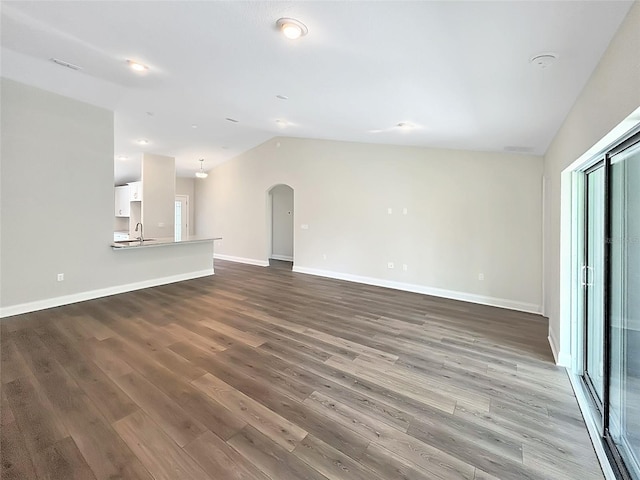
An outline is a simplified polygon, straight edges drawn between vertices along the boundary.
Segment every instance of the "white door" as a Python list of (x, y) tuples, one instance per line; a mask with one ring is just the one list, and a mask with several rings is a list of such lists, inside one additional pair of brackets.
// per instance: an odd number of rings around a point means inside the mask
[(188, 207), (189, 207), (187, 195), (176, 195), (175, 202), (175, 240), (179, 241), (188, 237), (188, 224), (189, 214)]

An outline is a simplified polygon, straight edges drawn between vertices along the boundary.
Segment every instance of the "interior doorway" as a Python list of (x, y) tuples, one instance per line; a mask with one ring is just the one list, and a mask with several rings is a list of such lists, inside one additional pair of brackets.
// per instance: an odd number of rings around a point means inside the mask
[(271, 188), (268, 193), (269, 233), (269, 245), (268, 252), (270, 265), (291, 268), (294, 260), (294, 190), (289, 186), (282, 183)]
[(188, 223), (189, 221), (189, 204), (187, 195), (176, 195), (175, 200), (175, 225), (174, 230), (175, 240), (179, 241), (188, 237), (189, 227)]

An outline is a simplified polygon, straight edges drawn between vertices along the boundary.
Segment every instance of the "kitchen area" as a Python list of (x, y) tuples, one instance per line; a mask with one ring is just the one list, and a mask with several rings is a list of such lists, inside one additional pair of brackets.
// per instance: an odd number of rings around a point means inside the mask
[(199, 237), (195, 235), (193, 200), (195, 192), (195, 178), (176, 177), (175, 158), (167, 156), (143, 153), (134, 158), (116, 159), (114, 171), (115, 176), (114, 199), (114, 231), (111, 246), (115, 250), (149, 247), (169, 246), (196, 243), (212, 243), (220, 237)]

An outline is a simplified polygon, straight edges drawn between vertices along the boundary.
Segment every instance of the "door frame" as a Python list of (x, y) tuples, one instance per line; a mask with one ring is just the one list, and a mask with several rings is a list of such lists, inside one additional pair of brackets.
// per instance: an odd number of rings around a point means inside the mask
[[(189, 195), (185, 194), (175, 194), (175, 201), (183, 200), (186, 207), (184, 212), (182, 212), (183, 216), (186, 220), (186, 235), (189, 236), (190, 222), (190, 218), (189, 213), (190, 215), (189, 207), (190, 209), (189, 200)], [(174, 212), (174, 225), (175, 223), (175, 210)], [(183, 214), (186, 213), (186, 215)]]
[(292, 191), (293, 200), (292, 221), (292, 241), (293, 245), (292, 258), (291, 260), (294, 267), (295, 265), (296, 241), (296, 225), (295, 221), (296, 209), (296, 194), (295, 189), (292, 185), (283, 182), (279, 182), (268, 187), (266, 191), (266, 257), (267, 265), (269, 265), (269, 261), (273, 256), (273, 197), (272, 192), (275, 187), (282, 186), (289, 187)]

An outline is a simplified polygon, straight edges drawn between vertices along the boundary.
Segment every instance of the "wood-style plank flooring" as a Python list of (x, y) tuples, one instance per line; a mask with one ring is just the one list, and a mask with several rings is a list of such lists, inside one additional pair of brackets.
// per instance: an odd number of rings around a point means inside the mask
[(602, 475), (564, 369), (554, 366), (547, 341), (547, 322), (540, 316), (293, 273), (281, 264), (265, 268), (216, 261), (216, 276), (119, 295), (6, 319), (1, 322), (1, 451), (2, 479), (200, 479), (238, 480), (547, 479), (602, 479)]

